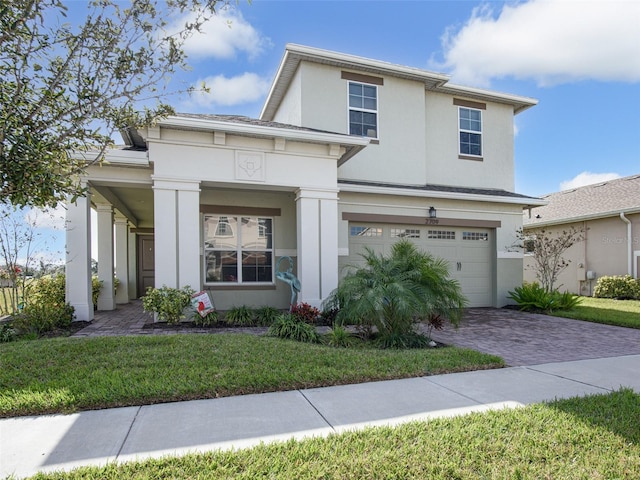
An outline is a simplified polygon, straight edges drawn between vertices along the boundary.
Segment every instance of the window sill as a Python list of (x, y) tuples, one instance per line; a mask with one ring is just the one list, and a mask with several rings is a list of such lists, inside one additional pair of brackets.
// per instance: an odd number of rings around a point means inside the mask
[(464, 160), (481, 161), (482, 163), (484, 157), (478, 156), (460, 155), (459, 154), (458, 158)]
[(214, 291), (233, 291), (260, 290), (276, 290), (276, 284), (250, 284), (246, 283), (244, 284), (238, 284), (234, 285), (226, 284), (222, 285), (210, 284), (205, 284), (204, 287), (205, 290)]

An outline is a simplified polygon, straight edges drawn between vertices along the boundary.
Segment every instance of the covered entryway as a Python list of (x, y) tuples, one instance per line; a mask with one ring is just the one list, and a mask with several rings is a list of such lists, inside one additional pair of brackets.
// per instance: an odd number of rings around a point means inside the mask
[(492, 261), (495, 255), (492, 241), (493, 229), (486, 228), (384, 224), (349, 222), (349, 255), (345, 263), (351, 265), (364, 263), (360, 254), (364, 251), (364, 247), (368, 247), (379, 253), (388, 254), (392, 245), (401, 239), (408, 239), (413, 242), (421, 249), (448, 261), (451, 277), (459, 281), (471, 307), (484, 307), (493, 305), (494, 287)]

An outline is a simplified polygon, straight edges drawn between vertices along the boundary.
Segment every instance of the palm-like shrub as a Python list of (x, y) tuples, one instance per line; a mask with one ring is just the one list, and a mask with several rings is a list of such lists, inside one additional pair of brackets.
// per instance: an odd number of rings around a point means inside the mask
[[(367, 264), (342, 279), (337, 289), (332, 292), (325, 304), (325, 309), (340, 308), (335, 321), (340, 324), (352, 323), (377, 330), (381, 345), (386, 347), (395, 346), (402, 347), (423, 345), (425, 339), (418, 335), (415, 329), (416, 323), (441, 315), (456, 326), (461, 318), (466, 301), (458, 282), (449, 278), (447, 262), (419, 249), (412, 243), (406, 240), (401, 240), (393, 246), (390, 256), (379, 255), (367, 248), (362, 256)], [(410, 341), (413, 335), (416, 342)], [(393, 339), (402, 339), (395, 343)]]

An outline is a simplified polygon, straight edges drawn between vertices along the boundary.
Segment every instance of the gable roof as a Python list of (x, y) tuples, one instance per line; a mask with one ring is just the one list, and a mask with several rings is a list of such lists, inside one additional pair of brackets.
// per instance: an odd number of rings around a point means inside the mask
[(272, 120), (281, 102), (300, 63), (304, 61), (329, 65), (363, 72), (396, 77), (412, 80), (424, 83), (426, 89), (438, 92), (459, 95), (479, 100), (512, 105), (516, 114), (539, 103), (536, 99), (486, 90), (450, 84), (448, 75), (415, 68), (322, 49), (292, 44), (287, 44), (283, 57), (260, 116), (264, 120)]
[(525, 212), (524, 227), (531, 227), (573, 222), (619, 215), (621, 213), (631, 213), (640, 212), (640, 174), (635, 175), (568, 190), (557, 192), (541, 197), (549, 202), (547, 205), (532, 208), (529, 214)]

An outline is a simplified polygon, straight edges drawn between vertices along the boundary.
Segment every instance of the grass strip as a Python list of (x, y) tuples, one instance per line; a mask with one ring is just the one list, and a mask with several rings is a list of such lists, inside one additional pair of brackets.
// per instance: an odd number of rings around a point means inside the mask
[(619, 300), (587, 297), (583, 297), (581, 304), (570, 310), (566, 311), (553, 311), (554, 316), (581, 320), (604, 324), (640, 329), (640, 301), (634, 300)]
[(105, 467), (84, 467), (69, 473), (38, 474), (32, 479), (130, 479), (169, 478), (192, 479), (216, 478), (235, 479), (271, 478), (284, 479), (357, 479), (361, 478), (428, 479), (605, 479), (640, 478), (640, 396), (628, 388), (609, 394), (562, 400), (515, 409), (470, 414), (465, 416), (410, 423), (396, 427), (371, 428), (328, 437), (268, 444), (245, 450), (216, 452), (109, 465)]
[(456, 347), (408, 350), (381, 350), (367, 347), (343, 349), (244, 334), (212, 334), (208, 335), (167, 335), (88, 338), (57, 338), (4, 344), (0, 352), (0, 416), (7, 417), (148, 404), (354, 383), (501, 367), (505, 363), (498, 357)]

